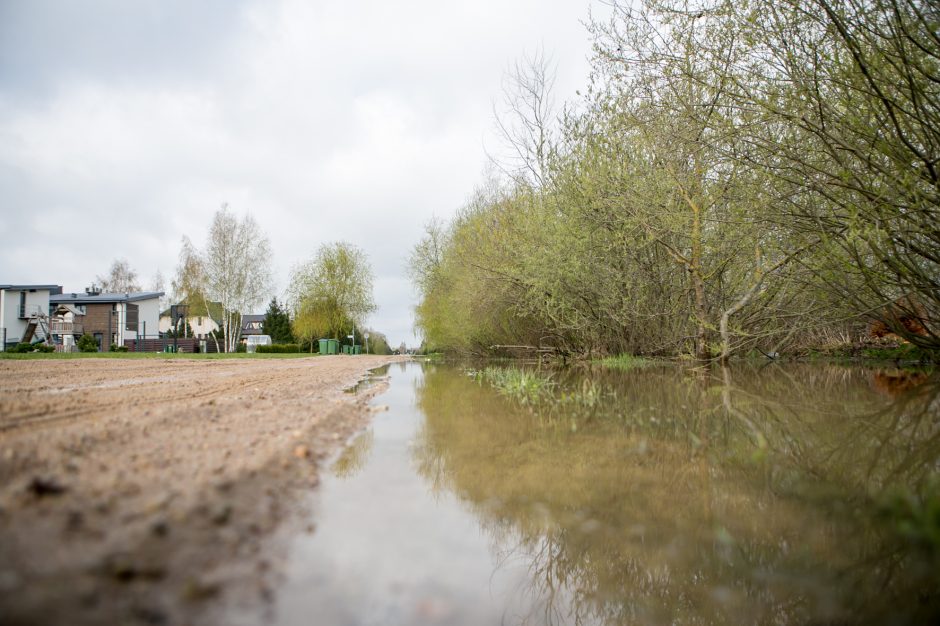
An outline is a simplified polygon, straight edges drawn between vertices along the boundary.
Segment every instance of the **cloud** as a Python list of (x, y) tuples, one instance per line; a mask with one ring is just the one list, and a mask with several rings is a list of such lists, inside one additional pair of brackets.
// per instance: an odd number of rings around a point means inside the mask
[(484, 142), (493, 145), (491, 111), (505, 69), (524, 52), (543, 45), (559, 62), (559, 100), (569, 97), (586, 79), (587, 34), (577, 20), (587, 17), (588, 3), (484, 0), (452, 3), (424, 1), (335, 3), (294, 0), (137, 3), (101, 0), (87, 3), (32, 2), (0, 4), (0, 184), (5, 191), (1, 211), (6, 230), (16, 240), (0, 248), (3, 281), (56, 282), (80, 291), (116, 257), (126, 257), (145, 283), (159, 268), (168, 279), (174, 273), (181, 235), (202, 243), (213, 213), (224, 201), (238, 214), (250, 210), (272, 241), (277, 294), (284, 290), (291, 265), (310, 257), (322, 242), (351, 241), (367, 251), (375, 271), (378, 310), (369, 323), (395, 343), (412, 342), (411, 317), (414, 295), (405, 277), (404, 260), (432, 215), (448, 217), (466, 200), (485, 165)]

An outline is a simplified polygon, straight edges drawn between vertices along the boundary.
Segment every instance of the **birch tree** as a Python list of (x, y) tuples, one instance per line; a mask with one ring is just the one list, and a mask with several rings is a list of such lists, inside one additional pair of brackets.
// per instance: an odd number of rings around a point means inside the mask
[(131, 267), (127, 259), (121, 258), (113, 261), (107, 275), (103, 276), (99, 275), (96, 277), (96, 281), (101, 288), (102, 292), (109, 293), (127, 293), (138, 292), (142, 290), (139, 284), (137, 272)]
[(210, 301), (218, 303), (221, 309), (221, 324), (224, 352), (235, 351), (240, 335), (242, 314), (250, 312), (263, 303), (271, 293), (270, 243), (251, 215), (247, 214), (240, 220), (224, 205), (214, 215), (205, 249), (200, 251), (184, 236), (178, 276), (173, 286), (178, 295), (184, 294), (188, 301), (201, 304), (208, 313)]

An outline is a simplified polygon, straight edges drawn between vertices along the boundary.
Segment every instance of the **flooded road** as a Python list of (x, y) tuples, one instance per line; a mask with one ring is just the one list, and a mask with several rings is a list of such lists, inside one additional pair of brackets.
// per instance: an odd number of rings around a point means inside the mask
[(629, 371), (575, 370), (533, 373), (547, 382), (550, 393), (537, 401), (501, 390), (485, 376), (450, 366), (409, 363), (389, 367), (390, 388), (373, 403), (388, 406), (336, 461), (313, 500), (315, 532), (291, 539), (283, 583), (276, 590), (266, 619), (275, 624), (526, 624), (927, 623), (938, 616), (937, 472), (940, 455), (940, 388), (927, 374), (822, 365), (701, 370), (656, 366)]

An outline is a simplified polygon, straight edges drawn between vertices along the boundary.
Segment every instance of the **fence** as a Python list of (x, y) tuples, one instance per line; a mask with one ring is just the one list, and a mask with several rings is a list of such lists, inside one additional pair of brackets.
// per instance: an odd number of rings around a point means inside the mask
[(206, 353), (217, 353), (215, 342), (211, 339), (179, 338), (156, 336), (142, 336), (138, 339), (125, 339), (124, 346), (131, 352), (161, 352)]

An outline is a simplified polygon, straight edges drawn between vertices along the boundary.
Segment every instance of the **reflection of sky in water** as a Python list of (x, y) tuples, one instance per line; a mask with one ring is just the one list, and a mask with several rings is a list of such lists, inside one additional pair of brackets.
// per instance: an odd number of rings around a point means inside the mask
[[(818, 620), (882, 621), (923, 582), (904, 580), (904, 560), (859, 505), (890, 482), (915, 484), (936, 468), (936, 391), (869, 371), (820, 367), (702, 374), (671, 370), (596, 375), (606, 393), (602, 409), (526, 412), (454, 369), (413, 365), (391, 368), (391, 388), (375, 401), (389, 406), (337, 461), (314, 498), (315, 533), (292, 541), (286, 580), (274, 596), (275, 624), (718, 623), (729, 621), (795, 623)], [(558, 375), (560, 386), (578, 390), (581, 382)], [(890, 562), (895, 571), (888, 582), (876, 569)]]

